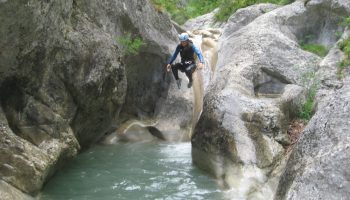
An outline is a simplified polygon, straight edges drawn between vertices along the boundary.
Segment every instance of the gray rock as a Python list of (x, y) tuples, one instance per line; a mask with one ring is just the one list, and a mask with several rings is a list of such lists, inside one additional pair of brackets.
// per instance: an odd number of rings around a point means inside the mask
[[(349, 118), (349, 103), (350, 87), (349, 70), (344, 70), (346, 80), (339, 79), (337, 72), (337, 66), (340, 61), (344, 59), (344, 53), (340, 51), (338, 44), (345, 38), (349, 37), (350, 32), (346, 30), (341, 38), (331, 49), (326, 57), (320, 62), (318, 71), (316, 74), (320, 81), (320, 86), (316, 96), (317, 106), (317, 111), (309, 123), (300, 139), (298, 144), (293, 151), (287, 164), (279, 184), (275, 198), (276, 200), (289, 199), (348, 199), (349, 195), (350, 181), (350, 172), (348, 167), (350, 158), (349, 133), (350, 129)], [(313, 4), (325, 4), (335, 8), (339, 12), (346, 10), (349, 16), (350, 3), (346, 1), (310, 1), (309, 6)]]
[[(122, 110), (122, 114), (127, 118), (149, 116), (153, 115), (156, 103), (160, 97), (165, 96), (170, 83), (163, 79), (164, 68), (177, 38), (176, 31), (167, 15), (155, 11), (152, 5), (144, 0), (135, 2), (125, 1), (115, 3), (111, 1), (104, 2), (94, 1), (81, 1), (77, 4), (83, 12), (96, 21), (96, 24), (109, 34), (113, 40), (117, 38), (123, 38), (127, 34), (136, 37), (141, 37), (145, 44), (139, 51), (137, 55), (128, 54), (123, 56), (123, 62), (125, 66), (125, 71), (127, 79), (127, 88), (125, 100)], [(120, 48), (125, 49), (121, 44), (117, 44)]]
[(53, 172), (55, 166), (61, 157), (68, 156), (72, 157), (74, 155), (64, 155), (64, 153), (70, 154), (74, 153), (69, 149), (75, 146), (70, 147), (57, 139), (48, 141), (49, 144), (44, 147), (48, 147), (50, 144), (50, 148), (42, 149), (14, 134), (9, 126), (5, 117), (1, 109), (0, 110), (0, 117), (1, 121), (0, 126), (0, 173), (1, 179), (21, 190), (26, 193), (34, 194), (43, 186), (43, 181), (49, 174)]
[(320, 86), (316, 96), (318, 104), (322, 107), (322, 104), (326, 101), (324, 101), (328, 96), (333, 94), (336, 90), (341, 88), (343, 85), (342, 77), (342, 73), (338, 72), (338, 66), (339, 64), (345, 57), (344, 53), (340, 50), (339, 45), (345, 38), (350, 37), (350, 31), (348, 30), (344, 32), (344, 33), (338, 42), (330, 50), (328, 54), (321, 62), (319, 66), (320, 67), (316, 75), (318, 77), (320, 84)]
[(184, 23), (183, 27), (187, 30), (203, 29), (214, 28), (224, 28), (222, 27), (226, 24), (223, 22), (217, 22), (215, 19), (215, 13), (219, 11), (219, 9), (217, 8), (211, 12), (201, 16), (191, 19), (190, 19)]
[(350, 170), (348, 166), (350, 165), (350, 139), (349, 135), (350, 131), (350, 105), (349, 101), (350, 97), (350, 80), (349, 77), (345, 80), (343, 87), (328, 97), (327, 103), (319, 109), (310, 122), (299, 141), (288, 162), (286, 170), (282, 177), (279, 184), (279, 188), (275, 199), (290, 199), (324, 199), (330, 200), (347, 199), (350, 195)]
[[(341, 20), (340, 16), (331, 15), (336, 9), (324, 2), (319, 4), (308, 4), (306, 8), (303, 2), (297, 2), (278, 8), (264, 14), (259, 11), (254, 19), (245, 18), (250, 14), (234, 15), (225, 27), (223, 35), (219, 40), (219, 56), (214, 79), (204, 99), (204, 110), (192, 137), (192, 150), (193, 162), (199, 167), (208, 171), (222, 181), (223, 186), (229, 187), (236, 192), (234, 197), (243, 198), (272, 199), (278, 183), (271, 185), (267, 196), (257, 197), (255, 193), (270, 179), (274, 171), (284, 157), (284, 150), (281, 146), (288, 144), (287, 127), (289, 120), (295, 117), (305, 99), (305, 91), (310, 85), (305, 83), (306, 75), (315, 73), (319, 67), (321, 58), (300, 48), (298, 43), (313, 34), (312, 40), (327, 46), (335, 45), (337, 38), (330, 34), (342, 29), (333, 23)], [(250, 9), (254, 14), (256, 9), (245, 8), (247, 13)], [(255, 175), (253, 179), (251, 174)], [(245, 22), (241, 24), (237, 22)]]
[(273, 4), (257, 4), (245, 8), (239, 9), (230, 17), (224, 27), (224, 31), (222, 36), (222, 40), (224, 41), (234, 32), (245, 26), (251, 22), (258, 17), (279, 7), (281, 7), (280, 6)]
[(178, 22), (172, 21), (172, 23), (178, 34), (180, 34), (186, 32), (186, 29), (177, 23)]
[[(42, 2), (31, 0), (26, 2), (18, 1), (0, 1), (0, 83), (1, 119), (0, 173), (3, 180), (24, 192), (33, 195), (37, 194), (43, 184), (54, 172), (56, 168), (75, 156), (81, 147), (87, 147), (105, 134), (117, 119), (121, 110), (127, 115), (152, 115), (158, 100), (167, 90), (169, 83), (162, 79), (163, 68), (170, 53), (169, 46), (173, 46), (176, 39), (176, 32), (168, 17), (155, 11), (152, 5), (147, 1), (86, 1), (76, 0), (48, 1)], [(115, 39), (128, 35), (142, 38), (145, 44), (136, 55), (124, 53), (125, 47)]]
[(12, 199), (21, 200), (33, 200), (33, 198), (23, 193), (17, 189), (15, 188), (3, 181), (0, 181), (0, 195), (2, 200), (14, 200)]

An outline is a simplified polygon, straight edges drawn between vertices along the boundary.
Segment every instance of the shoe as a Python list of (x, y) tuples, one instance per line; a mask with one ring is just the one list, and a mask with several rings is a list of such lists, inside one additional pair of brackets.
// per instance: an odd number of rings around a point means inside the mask
[(192, 84), (192, 81), (190, 81), (187, 86), (189, 88), (191, 88)]
[(176, 84), (177, 84), (179, 90), (181, 87), (181, 79), (177, 79), (179, 80), (176, 80)]

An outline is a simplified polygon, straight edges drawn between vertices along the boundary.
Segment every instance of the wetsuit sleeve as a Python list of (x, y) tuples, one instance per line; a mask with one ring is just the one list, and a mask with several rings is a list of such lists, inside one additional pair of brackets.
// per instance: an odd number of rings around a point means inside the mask
[(204, 58), (202, 54), (198, 48), (194, 45), (192, 45), (192, 48), (194, 52), (195, 52), (199, 59), (201, 63), (204, 63)]
[(168, 64), (172, 64), (176, 58), (180, 50), (179, 46), (178, 45), (174, 53), (170, 59), (169, 58)]

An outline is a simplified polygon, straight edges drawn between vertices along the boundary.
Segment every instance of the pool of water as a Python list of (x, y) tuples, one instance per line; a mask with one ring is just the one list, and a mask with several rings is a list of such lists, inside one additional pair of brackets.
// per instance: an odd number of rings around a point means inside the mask
[(119, 143), (115, 145), (105, 146), (95, 146), (85, 152), (81, 153), (77, 158), (68, 164), (53, 177), (46, 185), (40, 197), (41, 200), (112, 200), (162, 199), (213, 199), (217, 200), (221, 199), (225, 199), (215, 180), (211, 178), (201, 171), (192, 165), (191, 152), (191, 143), (167, 143), (145, 142), (143, 143)]

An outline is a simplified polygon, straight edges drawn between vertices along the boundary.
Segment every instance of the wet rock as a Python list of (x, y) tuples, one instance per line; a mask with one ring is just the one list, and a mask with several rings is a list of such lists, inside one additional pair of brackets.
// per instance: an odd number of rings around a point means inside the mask
[[(68, 146), (63, 139), (61, 141), (57, 139), (45, 142), (48, 144), (42, 144), (44, 147), (38, 147), (26, 140), (14, 134), (10, 127), (8, 126), (7, 121), (1, 109), (0, 110), (1, 127), (0, 130), (0, 173), (2, 180), (12, 185), (26, 193), (33, 194), (37, 193), (40, 188), (41, 188), (46, 177), (52, 174), (57, 164), (64, 158), (71, 157), (75, 155), (79, 146), (75, 140), (77, 146)], [(47, 148), (50, 144), (51, 148)]]
[(33, 200), (33, 198), (23, 193), (19, 190), (15, 188), (3, 181), (0, 181), (0, 195), (2, 200), (14, 200), (12, 199), (21, 200)]
[(101, 140), (100, 143), (106, 145), (115, 144), (120, 141), (125, 142), (136, 142), (149, 141), (157, 139), (162, 140), (166, 140), (166, 139), (163, 133), (155, 127), (157, 124), (157, 122), (152, 120), (129, 120), (125, 122), (124, 122), (115, 130), (114, 130), (108, 135)]

